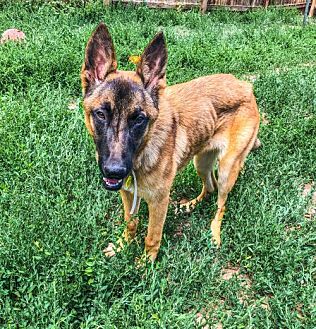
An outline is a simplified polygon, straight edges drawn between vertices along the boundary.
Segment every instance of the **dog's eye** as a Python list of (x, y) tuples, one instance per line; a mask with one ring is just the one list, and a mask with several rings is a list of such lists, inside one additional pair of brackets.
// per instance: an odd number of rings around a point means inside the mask
[(97, 117), (98, 118), (102, 120), (105, 120), (105, 113), (104, 115), (103, 111), (99, 110), (97, 111), (95, 112), (97, 113), (95, 113)]
[(137, 116), (137, 118), (135, 120), (135, 124), (139, 125), (143, 123), (145, 120), (146, 119), (144, 115), (140, 114), (142, 115)]

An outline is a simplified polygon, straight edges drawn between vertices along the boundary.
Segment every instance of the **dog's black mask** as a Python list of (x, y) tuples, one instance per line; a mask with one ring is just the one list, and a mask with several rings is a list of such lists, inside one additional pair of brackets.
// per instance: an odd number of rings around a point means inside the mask
[(111, 101), (105, 102), (98, 108), (92, 111), (92, 117), (95, 130), (94, 137), (98, 155), (98, 161), (99, 167), (103, 176), (103, 183), (106, 189), (111, 190), (117, 190), (121, 188), (124, 180), (130, 173), (133, 168), (133, 163), (134, 157), (142, 141), (148, 125), (149, 118), (143, 110), (142, 90), (130, 81), (125, 80), (118, 78), (104, 85), (104, 93), (111, 95)]

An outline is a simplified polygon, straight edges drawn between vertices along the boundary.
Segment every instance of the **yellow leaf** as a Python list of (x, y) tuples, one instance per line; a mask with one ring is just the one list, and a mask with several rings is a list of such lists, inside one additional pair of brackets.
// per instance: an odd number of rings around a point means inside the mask
[(130, 56), (129, 57), (129, 61), (134, 64), (137, 65), (139, 62), (140, 64), (141, 57), (136, 55), (132, 55)]

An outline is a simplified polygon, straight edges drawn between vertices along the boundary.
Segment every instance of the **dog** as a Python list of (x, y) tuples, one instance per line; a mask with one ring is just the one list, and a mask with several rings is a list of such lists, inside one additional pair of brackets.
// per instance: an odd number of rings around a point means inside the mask
[[(247, 155), (251, 150), (261, 146), (257, 137), (259, 126), (259, 113), (251, 84), (241, 81), (229, 74), (217, 74), (198, 78), (191, 81), (171, 86), (166, 85), (167, 48), (163, 32), (158, 33), (145, 49), (134, 72), (118, 70), (114, 47), (109, 31), (104, 23), (100, 23), (89, 39), (85, 51), (85, 57), (81, 72), (85, 124), (95, 143), (97, 161), (103, 177), (103, 185), (107, 190), (120, 191), (124, 207), (126, 226), (124, 237), (127, 242), (131, 242), (135, 236), (138, 220), (131, 213), (136, 215), (142, 198), (147, 202), (149, 211), (148, 231), (145, 240), (145, 254), (152, 262), (156, 258), (160, 247), (169, 201), (170, 190), (177, 171), (181, 170), (192, 158), (198, 174), (204, 184), (199, 196), (184, 205), (186, 209), (193, 209), (196, 204), (204, 199), (207, 194), (218, 190), (217, 209), (215, 216), (211, 221), (212, 239), (218, 247), (221, 243), (220, 230), (228, 194), (233, 187)], [(214, 169), (218, 162), (218, 178), (215, 177)]]

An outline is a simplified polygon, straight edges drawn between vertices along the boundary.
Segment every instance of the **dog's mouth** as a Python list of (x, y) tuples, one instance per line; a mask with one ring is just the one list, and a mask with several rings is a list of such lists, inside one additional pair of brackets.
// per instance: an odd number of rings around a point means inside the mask
[(103, 184), (105, 188), (112, 191), (116, 191), (120, 189), (121, 189), (122, 185), (123, 185), (123, 181), (124, 179), (109, 178), (103, 177)]

